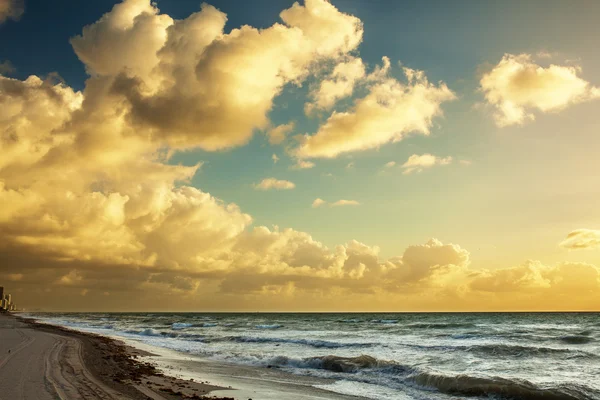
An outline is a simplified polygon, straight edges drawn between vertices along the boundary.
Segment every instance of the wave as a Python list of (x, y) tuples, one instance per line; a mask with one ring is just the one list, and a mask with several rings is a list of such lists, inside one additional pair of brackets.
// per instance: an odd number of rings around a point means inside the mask
[(400, 321), (396, 320), (388, 319), (382, 319), (380, 320), (371, 320), (371, 323), (390, 324), (396, 324)]
[(597, 355), (585, 352), (577, 352), (567, 349), (561, 349), (546, 347), (538, 347), (517, 345), (495, 344), (493, 345), (485, 345), (469, 346), (463, 349), (469, 352), (474, 353), (479, 353), (485, 355), (520, 357), (531, 357), (547, 355), (559, 355), (596, 358)]
[(285, 356), (277, 356), (261, 362), (262, 365), (301, 368), (306, 368), (327, 370), (332, 372), (352, 374), (362, 370), (373, 369), (377, 369), (394, 375), (405, 374), (412, 371), (410, 367), (402, 365), (392, 361), (380, 360), (368, 355), (362, 355), (354, 357), (345, 357), (333, 355), (320, 356), (298, 359)]
[(404, 326), (407, 328), (424, 329), (445, 329), (466, 328), (472, 328), (477, 326), (471, 323), (413, 323)]
[(568, 344), (586, 344), (591, 342), (595, 340), (594, 339), (588, 336), (580, 335), (575, 335), (571, 336), (564, 336), (560, 338), (560, 342), (561, 341)]
[(146, 328), (148, 329), (138, 330), (129, 330), (125, 331), (125, 333), (146, 336), (163, 336), (165, 335), (161, 332), (151, 328)]
[(170, 327), (174, 330), (182, 330), (193, 326), (193, 324), (189, 323), (173, 323)]
[(195, 324), (192, 326), (196, 327), (214, 327), (218, 326), (218, 323), (214, 323), (206, 322), (207, 323)]
[(476, 396), (501, 396), (507, 398), (516, 398), (524, 400), (585, 400), (594, 398), (587, 394), (588, 390), (581, 388), (561, 386), (545, 388), (539, 387), (528, 381), (524, 380), (512, 380), (498, 377), (490, 378), (484, 378), (465, 375), (449, 376), (427, 373), (422, 372), (411, 376), (410, 380), (421, 386), (434, 388), (443, 393), (453, 395)]
[(260, 324), (255, 326), (255, 327), (259, 329), (278, 329), (284, 326), (280, 325), (281, 324)]
[(595, 354), (583, 351), (575, 351), (571, 349), (544, 347), (539, 347), (519, 345), (499, 344), (493, 344), (473, 345), (469, 346), (459, 345), (454, 346), (450, 345), (444, 346), (428, 345), (404, 344), (409, 347), (426, 350), (437, 350), (450, 352), (461, 351), (479, 355), (485, 357), (493, 356), (504, 357), (516, 357), (514, 358), (524, 357), (564, 356), (568, 358), (598, 358), (600, 356)]
[(279, 338), (259, 337), (237, 336), (229, 336), (220, 340), (225, 340), (246, 343), (280, 343), (297, 344), (317, 348), (328, 348), (333, 349), (338, 348), (361, 347), (369, 347), (374, 345), (374, 343), (359, 343), (355, 342), (351, 343), (345, 343), (314, 339), (315, 340), (307, 339), (293, 339)]

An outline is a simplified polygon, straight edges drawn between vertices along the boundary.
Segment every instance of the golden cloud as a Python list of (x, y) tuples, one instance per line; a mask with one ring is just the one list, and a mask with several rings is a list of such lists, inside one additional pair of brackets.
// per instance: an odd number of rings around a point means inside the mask
[(24, 0), (0, 0), (0, 24), (4, 23), (6, 20), (11, 19), (16, 21), (20, 19), (25, 10), (24, 5)]
[(591, 249), (600, 248), (600, 230), (581, 229), (577, 229), (569, 233), (565, 239), (565, 240), (560, 243), (560, 246), (567, 249), (572, 250)]
[(309, 115), (317, 110), (327, 110), (333, 107), (335, 103), (339, 100), (352, 95), (355, 84), (365, 76), (365, 66), (360, 58), (350, 57), (349, 60), (340, 63), (336, 65), (329, 77), (321, 81), (318, 87), (311, 91), (310, 96), (313, 100), (313, 102), (305, 104), (305, 113)]
[[(446, 165), (451, 164), (453, 160), (451, 156), (443, 158), (439, 157), (426, 153), (427, 154), (419, 155), (415, 154), (410, 156), (406, 162), (402, 166), (403, 170), (404, 168), (403, 174), (410, 174), (414, 172), (421, 172), (423, 169), (430, 168), (436, 165)], [(389, 163), (385, 165), (389, 167)]]
[(516, 124), (522, 124), (529, 120), (534, 120), (535, 116), (530, 110), (545, 112), (557, 111), (578, 103), (600, 97), (600, 90), (578, 76), (581, 71), (581, 67), (573, 66), (562, 66), (553, 64), (545, 68), (535, 63), (532, 56), (528, 54), (513, 55), (506, 53), (499, 63), (490, 71), (483, 76), (480, 81), (481, 89), (484, 93), (486, 101), (496, 109), (494, 116), (497, 125), (501, 127)]
[(270, 189), (284, 190), (295, 189), (295, 183), (285, 180), (279, 180), (275, 178), (265, 178), (259, 184), (254, 184), (254, 188), (258, 190), (272, 190)]
[(112, 95), (118, 97), (126, 121), (148, 139), (165, 142), (174, 147), (198, 147), (211, 151), (243, 145), (251, 138), (254, 129), (265, 129), (269, 123), (267, 116), (274, 99), (287, 83), (299, 83), (309, 75), (311, 65), (324, 60), (336, 59), (355, 49), (362, 39), (362, 25), (357, 18), (340, 12), (326, 0), (307, 0), (305, 6), (296, 3), (279, 15), (283, 22), (261, 30), (246, 25), (227, 34), (223, 31), (226, 20), (226, 15), (210, 5), (203, 5), (202, 10), (183, 20), (174, 20), (145, 0), (126, 0), (93, 24), (85, 27), (82, 34), (71, 40), (74, 49), (94, 79), (103, 80)]
[(299, 147), (293, 151), (297, 158), (334, 158), (341, 154), (377, 148), (387, 143), (400, 141), (410, 133), (430, 134), (433, 118), (441, 114), (441, 104), (456, 97), (443, 82), (438, 85), (429, 83), (424, 73), (406, 68), (402, 69), (407, 79), (406, 84), (388, 76), (385, 66), (374, 72), (377, 76), (365, 97), (357, 99), (349, 111), (333, 113), (319, 128), (315, 134), (302, 137)]
[(287, 134), (294, 130), (295, 125), (294, 121), (289, 123), (280, 125), (273, 128), (269, 129), (266, 133), (268, 137), (269, 143), (274, 145), (282, 143), (285, 139)]

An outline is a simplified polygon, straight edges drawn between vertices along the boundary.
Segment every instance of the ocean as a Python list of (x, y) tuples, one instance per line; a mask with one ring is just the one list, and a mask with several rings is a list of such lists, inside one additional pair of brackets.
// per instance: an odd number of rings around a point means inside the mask
[(557, 399), (600, 399), (600, 313), (424, 313), (368, 314), (328, 313), (322, 314), (290, 313), (39, 313), (28, 315), (41, 321), (115, 337), (120, 337), (215, 361), (250, 366), (277, 368), (293, 374), (332, 379), (336, 382), (322, 388), (342, 394), (355, 394), (374, 399)]

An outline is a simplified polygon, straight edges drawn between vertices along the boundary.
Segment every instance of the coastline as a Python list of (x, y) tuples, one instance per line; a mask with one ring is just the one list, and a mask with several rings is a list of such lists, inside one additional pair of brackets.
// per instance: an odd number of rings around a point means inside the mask
[(0, 314), (0, 399), (25, 398), (50, 399), (97, 399), (161, 400), (194, 399), (232, 400), (231, 397), (221, 395), (217, 397), (210, 393), (218, 389), (222, 394), (227, 388), (196, 381), (180, 379), (166, 375), (144, 359), (152, 354), (134, 348), (114, 339), (103, 336), (38, 322), (12, 314)]
[[(181, 399), (244, 400), (252, 399), (269, 400), (313, 400), (318, 399), (347, 400), (366, 399), (359, 396), (338, 393), (327, 389), (336, 380), (296, 375), (274, 368), (237, 365), (209, 360), (172, 350), (153, 346), (132, 339), (87, 332), (42, 322), (12, 314), (0, 316), (0, 333), (5, 316), (22, 325), (18, 330), (27, 329), (37, 333), (62, 338), (73, 347), (80, 347), (80, 357), (67, 356), (66, 352), (58, 357), (63, 369), (73, 369), (94, 377), (97, 382), (94, 386), (102, 387), (104, 393), (99, 396), (82, 396), (58, 395), (60, 399), (85, 398), (176, 400)], [(71, 376), (69, 380), (76, 383), (77, 377)], [(0, 377), (2, 372), (2, 358), (0, 358)]]

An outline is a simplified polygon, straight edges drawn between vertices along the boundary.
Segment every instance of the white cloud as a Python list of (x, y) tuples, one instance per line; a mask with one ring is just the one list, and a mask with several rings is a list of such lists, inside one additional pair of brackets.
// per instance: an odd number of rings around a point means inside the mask
[(349, 57), (349, 59), (336, 65), (329, 77), (321, 81), (318, 87), (311, 91), (310, 96), (314, 101), (305, 104), (305, 113), (308, 115), (319, 110), (327, 110), (333, 107), (337, 101), (344, 98), (352, 95), (355, 84), (365, 76), (365, 66), (360, 58)]
[(593, 249), (600, 248), (600, 230), (582, 229), (578, 229), (569, 233), (565, 239), (565, 240), (560, 243), (560, 246), (572, 250), (589, 249)]
[(400, 141), (407, 135), (411, 133), (429, 134), (433, 118), (441, 114), (441, 104), (456, 97), (443, 82), (437, 85), (429, 83), (423, 72), (404, 68), (403, 70), (407, 80), (406, 84), (390, 77), (381, 78), (373, 83), (365, 97), (357, 99), (349, 111), (334, 112), (319, 128), (315, 134), (302, 136), (299, 147), (294, 151), (297, 158), (334, 158), (341, 154), (377, 148), (387, 143)]
[(402, 166), (403, 170), (404, 168), (403, 174), (410, 174), (414, 172), (421, 172), (423, 169), (430, 168), (436, 165), (449, 165), (452, 161), (452, 157), (448, 157), (442, 158), (426, 153), (427, 154), (419, 155), (415, 154), (410, 156), (406, 162)]
[(356, 206), (361, 204), (357, 201), (353, 200), (348, 200), (342, 199), (331, 203), (332, 208), (333, 207), (344, 206)]
[(275, 165), (279, 160), (279, 157), (275, 154), (273, 154), (272, 157), (271, 157)]
[(274, 145), (282, 143), (285, 139), (287, 134), (294, 130), (295, 125), (294, 121), (290, 123), (279, 125), (267, 131), (267, 135), (268, 137), (269, 143)]
[(501, 127), (516, 124), (522, 124), (529, 120), (534, 120), (535, 116), (532, 111), (548, 112), (560, 110), (574, 104), (600, 97), (600, 90), (578, 76), (582, 68), (575, 66), (562, 66), (553, 64), (548, 67), (542, 67), (534, 62), (531, 55), (527, 54), (514, 55), (506, 54), (498, 64), (489, 72), (483, 75), (480, 81), (481, 89), (485, 95), (486, 101), (496, 109), (494, 116), (497, 125)]
[(312, 208), (316, 208), (327, 205), (330, 207), (352, 206), (356, 206), (360, 205), (360, 202), (353, 200), (349, 200), (341, 199), (334, 202), (329, 203), (321, 198), (317, 198), (312, 204)]
[(314, 200), (312, 204), (312, 208), (317, 208), (325, 204), (326, 204), (326, 202), (320, 198), (318, 198)]
[(387, 163), (384, 166), (384, 168), (391, 168), (395, 166), (396, 166), (396, 162), (395, 161), (391, 161)]
[(0, 0), (0, 24), (4, 23), (6, 20), (10, 19), (18, 21), (24, 12), (24, 0)]
[(285, 180), (280, 180), (273, 178), (265, 178), (259, 183), (254, 185), (254, 188), (258, 190), (269, 190), (273, 189), (280, 190), (287, 190), (295, 188), (295, 183)]

